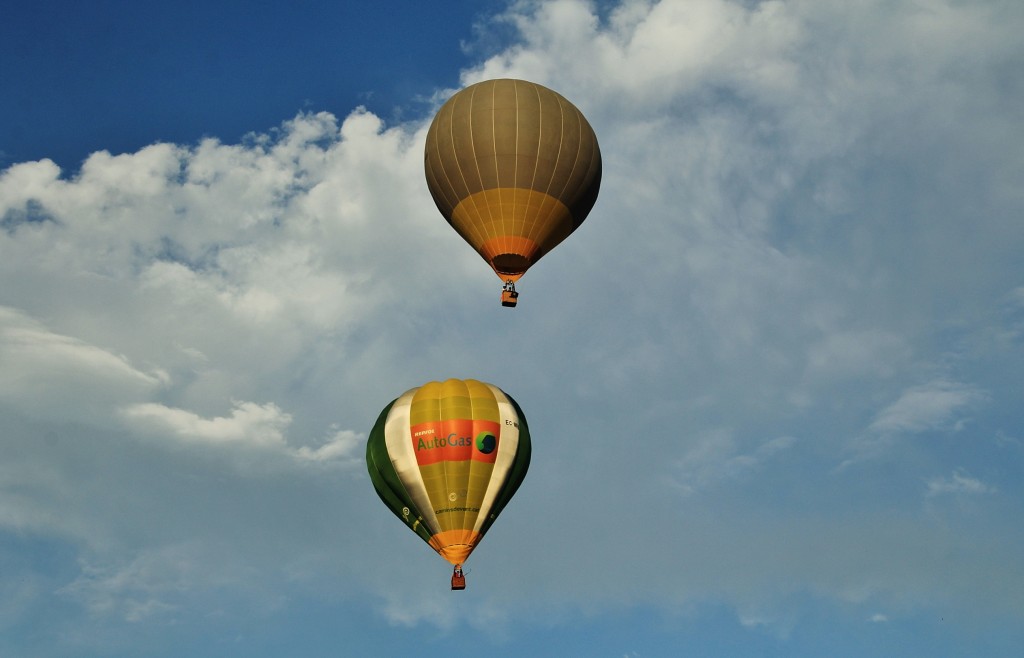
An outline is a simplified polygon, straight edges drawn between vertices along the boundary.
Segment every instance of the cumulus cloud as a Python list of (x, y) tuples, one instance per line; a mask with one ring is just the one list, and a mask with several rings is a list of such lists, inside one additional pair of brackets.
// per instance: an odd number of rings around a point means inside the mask
[(184, 440), (215, 443), (250, 443), (257, 446), (280, 445), (284, 443), (284, 431), (291, 422), (291, 416), (283, 412), (274, 404), (261, 405), (250, 402), (236, 402), (230, 417), (204, 418), (183, 409), (175, 409), (156, 403), (148, 403), (131, 406), (123, 411), (124, 416), (131, 421), (137, 421), (137, 426), (141, 431), (150, 428)]
[[(1019, 10), (1011, 3), (632, 1), (612, 5), (558, 0), (514, 3), (498, 20), (515, 34), (509, 46), (463, 73), (462, 82), (516, 75), (552, 86), (580, 106), (597, 130), (606, 164), (602, 195), (587, 223), (525, 278), (514, 315), (496, 306), (497, 280), (437, 215), (421, 178), (425, 118), (393, 126), (368, 111), (305, 113), (240, 143), (156, 144), (128, 154), (95, 153), (71, 173), (48, 161), (15, 164), (0, 173), (0, 400), (3, 404), (0, 527), (62, 537), (83, 559), (61, 594), (86, 610), (139, 624), (222, 606), (202, 563), (224, 566), (220, 592), (242, 592), (254, 572), (279, 585), (301, 572), (304, 596), (318, 596), (317, 582), (376, 601), (384, 619), (399, 626), (438, 622), (398, 594), (428, 581), (403, 565), (371, 585), (325, 556), (348, 551), (415, 566), (435, 558), (377, 504), (358, 466), (366, 430), (389, 399), (426, 380), (475, 375), (507, 388), (523, 405), (536, 436), (535, 461), (523, 489), (474, 559), (495, 566), (494, 618), (529, 618), (540, 595), (560, 606), (671, 606), (725, 600), (748, 627), (795, 624), (783, 600), (793, 591), (813, 591), (822, 600), (857, 605), (860, 620), (886, 604), (982, 607), (1019, 618), (1020, 575), (1007, 567), (1017, 545), (1001, 522), (953, 533), (920, 516), (920, 483), (930, 498), (993, 492), (928, 444), (928, 460), (899, 462), (898, 477), (867, 462), (854, 479), (829, 467), (850, 454), (876, 454), (902, 437), (961, 431), (976, 424), (995, 437), (1019, 424), (1019, 400), (1008, 401), (1000, 383), (1019, 379), (1020, 340), (984, 343), (999, 309), (1019, 310), (1021, 276), (1019, 88), (1008, 82), (1022, 64)], [(261, 455), (276, 468), (236, 470), (210, 455)], [(648, 563), (643, 576), (606, 568), (639, 553)], [(913, 492), (904, 500), (886, 493), (905, 481)], [(683, 554), (701, 569), (678, 569)]]
[[(329, 113), (301, 114), (267, 135), (253, 135), (237, 146), (207, 139), (192, 147), (159, 143), (127, 154), (95, 153), (67, 177), (50, 161), (17, 164), (0, 173), (0, 214), (5, 218), (0, 236), (0, 277), (19, 284), (6, 287), (4, 324), (9, 367), (3, 373), (8, 384), (20, 370), (34, 373), (19, 383), (22, 398), (37, 400), (27, 389), (50, 371), (48, 382), (81, 392), (105, 389), (97, 380), (89, 387), (65, 374), (88, 367), (127, 384), (133, 376), (140, 395), (117, 392), (104, 402), (106, 415), (125, 406), (152, 404), (210, 419), (237, 399), (274, 398), (279, 392), (262, 388), (302, 385), (291, 373), (296, 362), (306, 361), (306, 377), (319, 378), (317, 353), (362, 354), (364, 346), (352, 343), (374, 340), (363, 328), (380, 323), (375, 314), (398, 303), (422, 307), (430, 300), (423, 292), (452, 281), (470, 254), (457, 255), (428, 277), (394, 277), (390, 273), (395, 264), (430, 263), (418, 250), (426, 236), (446, 236), (444, 223), (432, 218), (429, 197), (421, 182), (421, 138), (415, 130), (388, 128), (374, 115), (358, 108), (340, 123)], [(134, 411), (167, 420), (189, 417), (140, 405)], [(52, 335), (45, 344), (28, 321), (46, 317)], [(306, 427), (305, 413), (297, 420), (305, 434), (322, 434), (324, 427)], [(66, 326), (67, 340), (56, 339)]]
[(204, 445), (232, 449), (236, 455), (247, 456), (245, 452), (262, 452), (271, 455), (286, 455), (301, 462), (330, 463), (354, 463), (354, 456), (360, 456), (358, 448), (365, 439), (365, 435), (351, 430), (340, 430), (335, 427), (333, 433), (327, 440), (316, 446), (303, 445), (296, 447), (289, 444), (287, 431), (294, 418), (272, 403), (263, 404), (235, 401), (230, 415), (206, 418), (184, 409), (168, 407), (158, 403), (142, 403), (123, 408), (119, 413), (136, 434), (155, 436), (174, 443), (200, 447)]
[(54, 418), (76, 419), (107, 415), (112, 402), (124, 399), (140, 399), (152, 394), (168, 381), (168, 374), (158, 366), (146, 371), (136, 368), (127, 357), (79, 339), (52, 331), (41, 322), (16, 309), (0, 306), (0, 398), (14, 404), (28, 412)]
[[(60, 591), (90, 614), (141, 625), (188, 617), (197, 600), (231, 596), (259, 571), (298, 568), (325, 574), (339, 569), (327, 556), (353, 542), (336, 527), (363, 514), (352, 502), (329, 514), (322, 505), (356, 498), (338, 491), (362, 482), (356, 473), (365, 434), (344, 427), (363, 427), (365, 402), (336, 388), (350, 376), (340, 363), (358, 361), (374, 342), (374, 314), (396, 302), (398, 290), (423, 290), (430, 282), (413, 277), (396, 281), (388, 272), (443, 226), (420, 221), (424, 212), (415, 132), (387, 129), (376, 117), (357, 109), (343, 122), (328, 114), (299, 115), (276, 130), (229, 145), (210, 138), (192, 146), (159, 144), (126, 154), (95, 153), (75, 172), (62, 173), (51, 161), (16, 164), (0, 173), (0, 305), (0, 439), (8, 456), (0, 470), (0, 532), (39, 533), (80, 548), (80, 575)], [(34, 589), (26, 607), (44, 605), (48, 594)], [(373, 404), (393, 391), (382, 392), (368, 386)], [(225, 567), (216, 574), (199, 568), (204, 563)], [(293, 576), (264, 574), (280, 584)], [(428, 301), (411, 293), (412, 306)], [(273, 592), (255, 598), (272, 602)], [(434, 281), (444, 283), (447, 268)]]
[(962, 431), (971, 419), (970, 414), (987, 400), (987, 393), (976, 386), (942, 378), (938, 378), (921, 385), (910, 386), (899, 393), (895, 400), (876, 413), (865, 432), (859, 434), (849, 442), (848, 449), (854, 456), (845, 460), (840, 464), (839, 469), (876, 457), (884, 453), (900, 438), (928, 433), (956, 433)]
[(939, 379), (920, 386), (912, 387), (903, 392), (897, 400), (882, 410), (871, 424), (869, 430), (880, 435), (913, 434), (930, 430), (955, 431), (962, 429), (965, 419), (957, 413), (969, 409), (984, 399), (984, 393), (971, 385)]
[(337, 430), (328, 441), (315, 448), (303, 446), (298, 449), (296, 454), (303, 459), (316, 462), (326, 462), (334, 460), (356, 460), (363, 457), (361, 450), (366, 439), (365, 435), (349, 430)]
[(977, 495), (995, 493), (995, 488), (960, 471), (955, 471), (949, 478), (937, 477), (928, 480), (926, 496), (931, 497), (950, 494), (955, 495)]

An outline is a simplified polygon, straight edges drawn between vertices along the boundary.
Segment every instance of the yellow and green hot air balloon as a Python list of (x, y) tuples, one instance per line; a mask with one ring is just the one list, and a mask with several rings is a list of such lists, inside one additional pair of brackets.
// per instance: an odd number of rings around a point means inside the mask
[(428, 187), (437, 207), (454, 229), (481, 255), (505, 284), (502, 301), (505, 306), (516, 306), (515, 282), (535, 263), (581, 225), (597, 200), (603, 167), (596, 135), (582, 113), (561, 95), (536, 83), (511, 79), (495, 79), (474, 84), (456, 93), (441, 107), (428, 130), (425, 149), (425, 173)]
[(448, 379), (411, 389), (385, 407), (368, 437), (366, 459), (370, 478), (380, 498), (405, 524), (455, 567), (452, 583), (453, 590), (465, 587), (461, 567), (519, 487), (528, 469), (531, 452), (530, 436), (525, 417), (516, 402), (498, 387), (475, 380)]

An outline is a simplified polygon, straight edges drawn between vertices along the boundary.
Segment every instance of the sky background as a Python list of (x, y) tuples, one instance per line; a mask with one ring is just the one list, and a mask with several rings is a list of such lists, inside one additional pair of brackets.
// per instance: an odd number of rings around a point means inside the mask
[[(626, 656), (1016, 656), (1024, 642), (1024, 42), (1024, 5), (1018, 1), (722, 0), (382, 3), (295, 2), (3, 2), (0, 48), (0, 656), (563, 655)], [(601, 196), (585, 225), (523, 277), (518, 309), (500, 307), (498, 278), (437, 214), (423, 179), (423, 138), (434, 111), (456, 88), (494, 77), (520, 77), (549, 86), (576, 103), (596, 129), (605, 162)], [(530, 422), (535, 452), (525, 484), (467, 564), (468, 590), (448, 591), (449, 566), (390, 514), (373, 491), (362, 460), (366, 437), (383, 406), (411, 387), (452, 376), (494, 382), (518, 400)]]

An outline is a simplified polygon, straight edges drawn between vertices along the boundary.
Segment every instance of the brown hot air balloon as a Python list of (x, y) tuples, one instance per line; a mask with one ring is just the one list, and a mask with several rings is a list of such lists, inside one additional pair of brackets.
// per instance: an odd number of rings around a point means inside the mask
[(425, 150), (425, 173), (429, 190), (440, 212), (460, 235), (487, 261), (505, 284), (502, 305), (515, 306), (517, 295), (514, 284), (531, 266), (579, 227), (593, 206), (598, 195), (602, 169), (600, 151), (594, 131), (581, 112), (561, 95), (543, 86), (523, 80), (499, 79), (476, 83), (456, 93), (440, 108), (428, 131)]

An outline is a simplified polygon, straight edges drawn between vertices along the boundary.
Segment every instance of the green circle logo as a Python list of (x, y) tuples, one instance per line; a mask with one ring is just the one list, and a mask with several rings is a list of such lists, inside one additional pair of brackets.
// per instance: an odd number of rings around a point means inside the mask
[(477, 450), (484, 454), (489, 454), (495, 450), (497, 442), (497, 440), (493, 433), (485, 431), (478, 434), (476, 441), (476, 446)]

